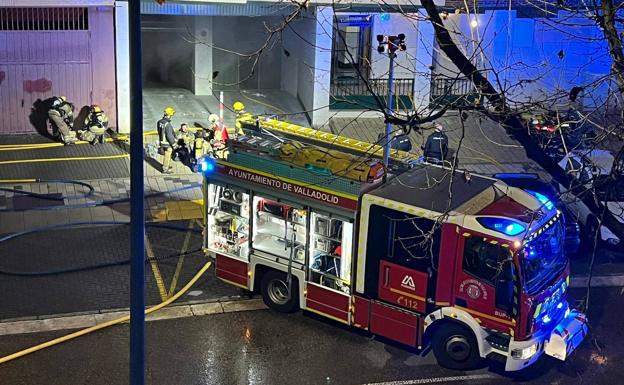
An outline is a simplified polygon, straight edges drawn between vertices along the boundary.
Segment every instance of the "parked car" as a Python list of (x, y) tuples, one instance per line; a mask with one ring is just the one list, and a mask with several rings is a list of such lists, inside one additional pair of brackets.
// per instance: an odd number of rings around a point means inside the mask
[[(609, 151), (596, 149), (589, 151), (572, 151), (558, 163), (566, 172), (574, 177), (582, 187), (586, 188), (586, 193), (591, 194), (595, 193), (597, 199), (602, 202), (606, 202), (607, 208), (615, 218), (624, 224), (624, 178), (622, 177), (615, 181), (610, 178), (611, 171), (615, 158)], [(592, 243), (599, 226), (598, 217), (578, 198), (562, 186), (559, 186), (561, 192), (560, 199), (565, 202), (571, 212), (584, 229), (584, 239)], [(600, 240), (612, 245), (620, 244), (620, 239), (605, 226), (600, 226)]]
[(503, 181), (513, 187), (517, 187), (529, 192), (540, 194), (555, 204), (558, 209), (562, 212), (563, 219), (565, 226), (565, 240), (564, 245), (567, 254), (571, 256), (577, 253), (581, 242), (580, 228), (575, 218), (570, 212), (564, 203), (560, 201), (558, 192), (553, 185), (543, 180), (536, 173), (499, 173), (492, 176)]

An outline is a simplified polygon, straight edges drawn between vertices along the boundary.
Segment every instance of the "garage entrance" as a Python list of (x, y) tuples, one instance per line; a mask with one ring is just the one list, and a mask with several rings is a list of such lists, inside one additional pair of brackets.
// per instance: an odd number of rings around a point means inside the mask
[[(33, 107), (40, 101), (55, 95), (63, 95), (76, 105), (77, 113), (81, 107), (95, 103), (101, 105), (112, 120), (111, 125), (115, 125), (115, 74), (112, 26), (113, 18), (112, 8), (66, 7), (62, 8), (0, 8), (0, 101), (0, 134), (35, 133), (40, 122), (32, 114)], [(97, 80), (92, 74), (97, 71)]]

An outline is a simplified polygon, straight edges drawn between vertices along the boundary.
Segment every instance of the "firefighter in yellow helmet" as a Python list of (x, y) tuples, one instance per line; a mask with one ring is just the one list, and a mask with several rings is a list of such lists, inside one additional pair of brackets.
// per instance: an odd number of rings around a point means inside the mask
[(236, 135), (244, 135), (243, 128), (242, 130), (242, 125), (239, 120), (242, 117), (248, 114), (245, 110), (245, 106), (242, 102), (238, 101), (235, 101), (232, 107), (236, 115), (235, 128), (236, 126)]
[(160, 151), (163, 155), (162, 173), (169, 174), (173, 173), (173, 168), (171, 164), (173, 149), (176, 145), (177, 142), (173, 127), (171, 123), (171, 120), (175, 113), (175, 110), (171, 107), (166, 107), (164, 110), (163, 118), (157, 122), (157, 129), (159, 140)]
[(108, 127), (108, 118), (101, 108), (97, 105), (93, 105), (89, 108), (89, 112), (85, 119), (84, 124), (85, 130), (79, 130), (78, 135), (81, 140), (87, 141), (93, 145), (103, 142), (103, 137)]
[(67, 101), (65, 95), (60, 97), (54, 97), (51, 99), (50, 108), (48, 111), (48, 118), (52, 127), (53, 135), (66, 145), (74, 144), (76, 140), (75, 133), (72, 131), (74, 118), (73, 115), (73, 105)]

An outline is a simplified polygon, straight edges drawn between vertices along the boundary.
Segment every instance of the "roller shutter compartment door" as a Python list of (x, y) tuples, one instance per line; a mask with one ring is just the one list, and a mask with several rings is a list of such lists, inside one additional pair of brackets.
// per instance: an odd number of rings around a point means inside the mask
[(0, 134), (35, 133), (36, 129), (31, 122), (31, 112), (36, 100), (44, 100), (52, 96), (67, 96), (75, 105), (78, 113), (81, 107), (92, 103), (93, 82), (92, 81), (90, 35), (87, 8), (0, 8)]

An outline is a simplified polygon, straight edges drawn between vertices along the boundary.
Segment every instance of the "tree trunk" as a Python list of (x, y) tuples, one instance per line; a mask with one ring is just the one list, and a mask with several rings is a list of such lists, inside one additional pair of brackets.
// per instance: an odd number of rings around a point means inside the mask
[(600, 6), (602, 13), (603, 14), (597, 18), (609, 47), (609, 52), (613, 61), (612, 70), (618, 82), (620, 93), (624, 95), (624, 53), (620, 36), (616, 27), (616, 18), (614, 5), (612, 0), (600, 0)]

